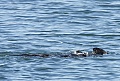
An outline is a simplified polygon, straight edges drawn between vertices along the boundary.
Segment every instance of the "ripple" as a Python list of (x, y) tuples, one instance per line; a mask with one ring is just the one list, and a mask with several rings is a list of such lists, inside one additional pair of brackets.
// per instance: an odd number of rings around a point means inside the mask
[[(111, 81), (109, 80), (117, 81), (120, 79), (119, 75), (120, 75), (119, 69), (120, 65), (119, 64), (120, 46), (119, 42), (120, 38), (119, 25), (120, 24), (119, 13), (120, 1), (104, 0), (89, 1), (85, 0), (56, 0), (58, 1), (50, 0), (41, 0), (43, 1), (35, 0), (21, 0), (17, 1), (13, 0), (1, 0), (0, 3), (0, 48), (0, 69), (1, 73), (0, 80), (5, 81), (9, 81), (13, 80), (18, 81), (23, 80), (32, 81), (45, 81), (43, 80), (50, 81), (56, 81), (59, 79), (60, 81), (64, 80), (69, 81), (77, 80), (77, 81), (81, 80), (96, 81), (96, 80)], [(97, 57), (73, 58), (64, 58), (56, 57), (62, 54), (68, 54), (72, 51), (78, 49), (87, 51), (91, 51), (95, 47), (99, 47), (104, 49), (109, 52), (109, 54)], [(12, 56), (10, 55), (29, 54), (40, 54), (42, 53), (53, 54), (57, 55), (54, 57), (47, 58), (33, 57), (24, 57)]]

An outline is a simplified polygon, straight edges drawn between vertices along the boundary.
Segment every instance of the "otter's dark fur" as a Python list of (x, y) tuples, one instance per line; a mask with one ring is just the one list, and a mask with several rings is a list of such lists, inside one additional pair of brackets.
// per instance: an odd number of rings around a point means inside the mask
[[(89, 53), (87, 52), (83, 52), (79, 50), (75, 51), (75, 53), (68, 54), (64, 55), (58, 55), (61, 57), (85, 57), (93, 55), (102, 55), (108, 53), (106, 51), (100, 48), (93, 48), (93, 51)], [(13, 55), (16, 56), (34, 56), (45, 57), (49, 57), (54, 55), (48, 54), (22, 54), (20, 55)]]
[(106, 54), (108, 53), (104, 50), (100, 48), (93, 48), (93, 54), (100, 54), (101, 55)]

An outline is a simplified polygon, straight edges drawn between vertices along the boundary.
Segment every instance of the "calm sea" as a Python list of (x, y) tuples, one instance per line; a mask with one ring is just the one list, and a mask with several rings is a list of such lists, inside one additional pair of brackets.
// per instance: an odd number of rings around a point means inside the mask
[[(120, 0), (0, 0), (0, 81), (120, 81)], [(18, 54), (39, 54), (44, 53), (53, 54), (68, 53), (71, 51), (81, 49), (79, 50), (91, 51), (95, 47), (99, 47), (104, 49), (110, 53), (101, 57), (95, 57), (73, 58), (69, 57), (69, 58), (52, 57), (48, 58), (32, 57), (26, 57), (10, 56), (14, 54), (20, 55)]]

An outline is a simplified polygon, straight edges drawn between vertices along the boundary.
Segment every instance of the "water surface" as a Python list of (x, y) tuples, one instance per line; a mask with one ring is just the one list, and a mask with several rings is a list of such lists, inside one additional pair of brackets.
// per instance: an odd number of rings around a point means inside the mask
[[(3, 81), (61, 81), (103, 81), (120, 81), (120, 62), (119, 64), (120, 58), (120, 42), (119, 44), (120, 38), (120, 27), (119, 29), (120, 21), (120, 1), (118, 0), (60, 0), (5, 0), (1, 0), (0, 3), (0, 80)], [(93, 47), (99, 47), (109, 51), (109, 54), (101, 57), (96, 57), (74, 58), (68, 58), (52, 57), (48, 58), (32, 57), (22, 57), (12, 56), (10, 55), (17, 54), (31, 53), (36, 54), (46, 53), (53, 54), (66, 53), (78, 49), (82, 50), (91, 51)]]

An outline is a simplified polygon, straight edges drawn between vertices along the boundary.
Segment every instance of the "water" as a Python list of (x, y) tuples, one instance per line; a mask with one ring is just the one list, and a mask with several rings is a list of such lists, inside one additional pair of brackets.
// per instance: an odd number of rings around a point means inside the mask
[[(119, 81), (120, 79), (120, 62), (119, 64), (120, 58), (120, 27), (119, 29), (120, 23), (120, 0), (1, 0), (0, 3), (0, 81)], [(35, 54), (42, 53), (48, 53), (52, 54), (67, 53), (67, 52), (79, 49), (81, 50), (92, 51), (92, 47), (99, 47), (109, 51), (109, 54), (101, 57), (96, 57), (74, 58), (68, 58), (52, 57), (48, 58), (32, 57), (24, 57), (10, 56), (13, 54), (18, 54), (31, 53)]]

